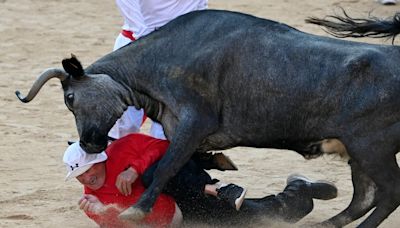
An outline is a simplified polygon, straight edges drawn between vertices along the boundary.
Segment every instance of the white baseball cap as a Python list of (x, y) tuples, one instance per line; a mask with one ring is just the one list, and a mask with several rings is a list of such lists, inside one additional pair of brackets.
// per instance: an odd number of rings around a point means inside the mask
[(65, 163), (68, 172), (65, 181), (78, 176), (82, 174), (91, 168), (93, 164), (105, 161), (107, 159), (107, 155), (104, 151), (100, 153), (96, 154), (89, 154), (87, 153), (80, 147), (79, 142), (74, 142), (76, 143), (71, 144), (66, 150), (63, 157), (63, 162)]

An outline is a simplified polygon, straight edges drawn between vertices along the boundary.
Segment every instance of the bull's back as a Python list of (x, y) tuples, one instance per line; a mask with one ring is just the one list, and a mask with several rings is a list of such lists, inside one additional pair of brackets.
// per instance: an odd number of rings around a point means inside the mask
[[(344, 124), (351, 122), (356, 114), (361, 116), (374, 108), (381, 110), (382, 105), (377, 95), (386, 93), (385, 106), (398, 103), (399, 71), (394, 60), (399, 59), (398, 48), (339, 40), (307, 34), (280, 23), (238, 13), (212, 10), (192, 13), (183, 16), (168, 24), (159, 31), (150, 35), (146, 41), (150, 46), (145, 46), (147, 56), (157, 56), (166, 67), (162, 69), (165, 73), (151, 78), (155, 85), (148, 81), (150, 86), (161, 86), (160, 90), (166, 89), (163, 94), (177, 93), (168, 97), (185, 100), (188, 96), (178, 94), (182, 89), (171, 90), (169, 88), (185, 88), (203, 97), (219, 116), (220, 126), (217, 138), (243, 145), (266, 146), (272, 142), (288, 139), (310, 139), (340, 135), (340, 129), (345, 129)], [(166, 97), (163, 103), (174, 105), (175, 101), (171, 102)]]
[[(228, 52), (223, 58), (233, 60), (219, 78), (220, 92), (219, 97), (223, 98), (221, 109), (222, 130), (245, 145), (263, 142), (267, 144), (286, 139), (293, 139), (306, 140), (341, 136), (348, 125), (353, 123), (356, 118), (362, 117), (362, 122), (367, 123), (371, 121), (379, 126), (370, 125), (372, 130), (400, 119), (400, 113), (395, 109), (400, 105), (399, 92), (399, 77), (400, 73), (395, 60), (399, 59), (398, 47), (367, 44), (320, 37), (307, 34), (283, 26), (283, 30), (268, 30), (268, 25), (247, 30), (252, 36), (242, 36), (240, 47), (227, 48)], [(388, 114), (392, 116), (390, 120), (384, 120)], [(377, 119), (382, 119), (382, 121), (373, 121)]]

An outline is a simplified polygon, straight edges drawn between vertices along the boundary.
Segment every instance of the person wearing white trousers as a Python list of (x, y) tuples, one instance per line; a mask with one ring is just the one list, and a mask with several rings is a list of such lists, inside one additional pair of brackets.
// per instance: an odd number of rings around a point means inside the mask
[[(121, 32), (116, 39), (114, 46), (114, 51), (152, 32), (177, 17), (195, 10), (203, 10), (207, 8), (208, 0), (116, 0), (116, 3), (124, 21)], [(116, 122), (109, 132), (108, 136), (115, 139), (118, 139), (131, 133), (139, 132), (144, 119), (144, 109), (139, 110), (130, 105), (120, 118)], [(166, 139), (162, 126), (158, 122), (153, 122), (150, 131), (150, 135), (156, 138), (162, 139)]]

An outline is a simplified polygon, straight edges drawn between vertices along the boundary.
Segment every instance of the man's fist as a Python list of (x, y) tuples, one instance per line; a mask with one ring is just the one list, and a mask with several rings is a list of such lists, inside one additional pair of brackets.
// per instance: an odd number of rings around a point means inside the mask
[(78, 203), (81, 210), (83, 210), (86, 212), (90, 212), (95, 214), (99, 214), (103, 212), (105, 209), (105, 207), (99, 200), (96, 196), (90, 194), (86, 194), (82, 196)]

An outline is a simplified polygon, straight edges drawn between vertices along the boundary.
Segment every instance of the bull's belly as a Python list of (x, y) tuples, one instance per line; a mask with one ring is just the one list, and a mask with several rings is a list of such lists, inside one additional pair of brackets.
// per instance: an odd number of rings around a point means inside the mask
[(253, 130), (252, 133), (241, 131), (244, 129), (237, 129), (234, 131), (220, 130), (204, 139), (198, 148), (197, 152), (205, 152), (215, 150), (221, 150), (228, 149), (233, 147), (242, 146), (262, 148), (273, 148), (282, 147), (282, 145), (276, 147), (277, 142), (282, 141), (273, 137), (269, 134), (267, 134), (265, 130), (261, 131)]

